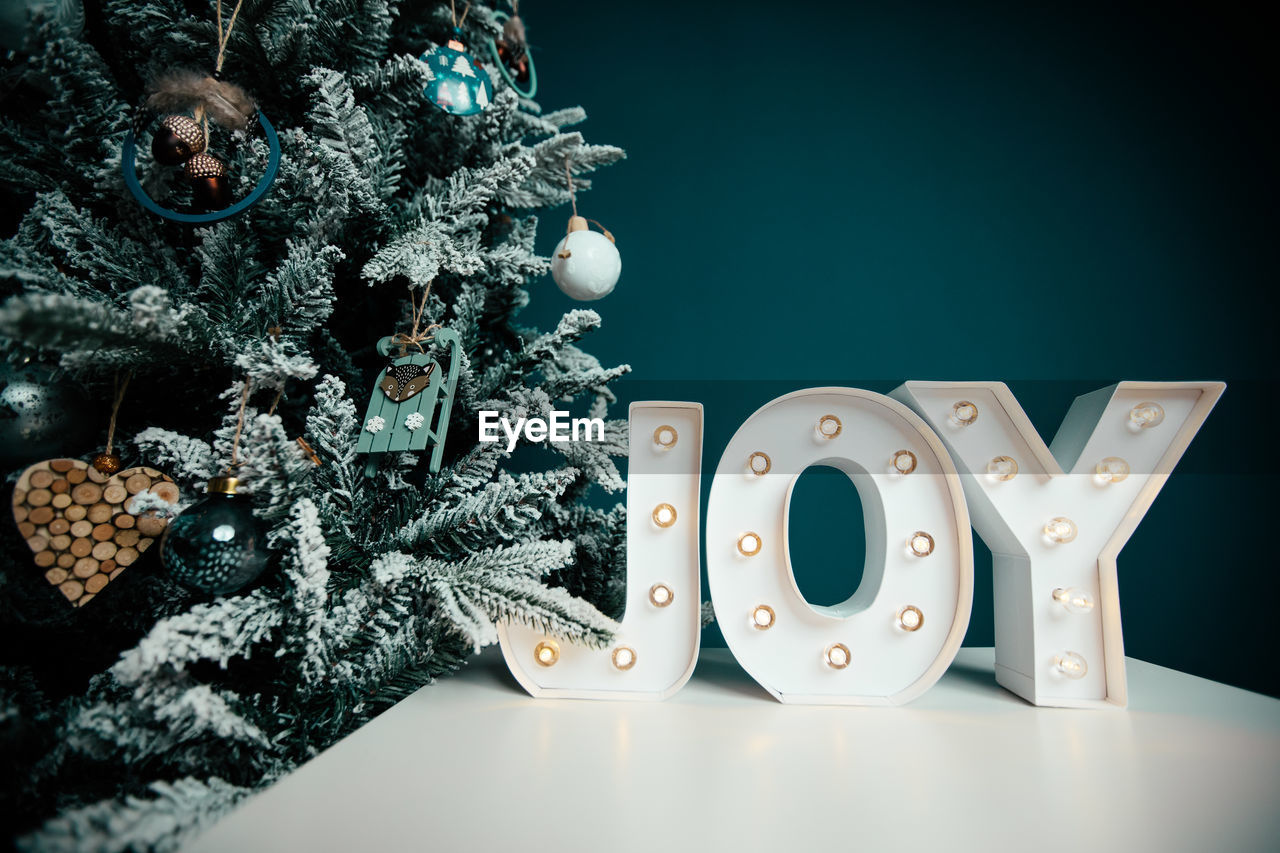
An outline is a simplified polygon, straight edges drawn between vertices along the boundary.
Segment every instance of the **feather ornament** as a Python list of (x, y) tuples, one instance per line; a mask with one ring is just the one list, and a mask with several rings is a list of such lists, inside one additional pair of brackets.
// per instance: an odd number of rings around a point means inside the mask
[(221, 81), (203, 72), (175, 68), (155, 78), (150, 85), (147, 106), (157, 112), (194, 112), (201, 108), (211, 121), (232, 130), (245, 130), (256, 109), (255, 101), (240, 87), (225, 81)]

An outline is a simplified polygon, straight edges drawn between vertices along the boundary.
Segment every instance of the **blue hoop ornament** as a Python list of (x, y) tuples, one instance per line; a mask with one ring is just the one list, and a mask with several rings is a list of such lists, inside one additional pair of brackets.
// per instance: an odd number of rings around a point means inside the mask
[[(529, 65), (529, 90), (521, 89), (506, 67), (500, 56), (495, 39), (490, 38), (489, 43), (494, 62), (506, 83), (520, 96), (527, 99), (533, 99), (537, 91), (537, 80), (536, 69), (531, 52), (527, 50), (525, 55)], [(500, 11), (494, 11), (494, 19), (501, 24), (508, 20), (510, 16)]]
[(152, 213), (172, 221), (197, 225), (212, 224), (238, 215), (261, 200), (269, 190), (277, 174), (281, 158), (281, 149), (277, 135), (268, 119), (261, 111), (256, 111), (256, 116), (269, 147), (269, 159), (266, 170), (252, 192), (240, 201), (224, 209), (200, 214), (184, 213), (161, 206), (144, 191), (138, 179), (136, 168), (136, 140), (145, 124), (142, 120), (147, 115), (147, 111), (141, 110), (137, 119), (126, 135), (122, 150), (122, 172), (127, 187), (140, 204)]

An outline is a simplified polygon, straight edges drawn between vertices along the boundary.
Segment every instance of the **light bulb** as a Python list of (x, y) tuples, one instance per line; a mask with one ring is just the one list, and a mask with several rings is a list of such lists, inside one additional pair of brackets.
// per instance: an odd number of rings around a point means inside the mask
[(824, 658), (826, 663), (830, 668), (839, 670), (847, 667), (851, 661), (851, 653), (847, 646), (841, 643), (834, 643), (826, 648), (824, 652)]
[(553, 665), (558, 661), (560, 654), (559, 645), (553, 640), (544, 640), (536, 645), (534, 651), (535, 660), (540, 665), (544, 667), (549, 667)]
[(1087, 674), (1088, 666), (1084, 658), (1076, 652), (1067, 651), (1056, 655), (1053, 659), (1053, 664), (1056, 671), (1065, 676), (1072, 679), (1081, 679)]
[(618, 646), (612, 652), (612, 661), (614, 666), (619, 670), (628, 670), (635, 665), (637, 657), (634, 649), (626, 646)]
[(817, 433), (820, 438), (828, 440), (833, 439), (842, 433), (842, 422), (838, 417), (832, 414), (826, 414), (821, 417), (816, 426)]
[(902, 608), (897, 615), (897, 623), (902, 630), (909, 632), (913, 632), (922, 627), (924, 621), (922, 612), (917, 606), (909, 605)]
[(1106, 457), (1095, 465), (1095, 480), (1101, 484), (1109, 484), (1118, 483), (1126, 479), (1130, 472), (1130, 467), (1124, 459), (1117, 457)]
[(894, 473), (904, 475), (912, 473), (917, 468), (917, 458), (914, 453), (908, 450), (899, 450), (893, 454), (891, 462), (892, 469)]
[(978, 408), (973, 402), (965, 400), (956, 402), (953, 406), (950, 418), (957, 426), (966, 426), (970, 425), (976, 421), (978, 417)]
[(992, 458), (987, 466), (988, 477), (998, 481), (1008, 481), (1013, 479), (1019, 471), (1018, 463), (1012, 457), (1002, 455)]
[(762, 547), (762, 541), (758, 534), (751, 532), (743, 533), (738, 539), (737, 544), (737, 550), (744, 556), (749, 557), (754, 556), (759, 553)]
[(929, 555), (933, 552), (935, 544), (933, 537), (928, 533), (921, 531), (917, 531), (910, 538), (908, 542), (911, 552), (918, 557), (924, 557)]
[(767, 454), (758, 451), (752, 453), (748, 460), (748, 467), (751, 473), (757, 476), (762, 476), (768, 473), (771, 469), (771, 459)]
[(751, 621), (752, 626), (758, 630), (766, 630), (770, 628), (774, 625), (776, 618), (775, 612), (770, 606), (761, 604), (756, 607), (752, 612)]
[(1075, 539), (1078, 533), (1078, 529), (1075, 523), (1066, 517), (1057, 517), (1050, 520), (1043, 528), (1044, 535), (1051, 542), (1057, 544), (1069, 543)]
[(673, 592), (669, 586), (658, 582), (649, 589), (649, 601), (656, 607), (667, 607), (672, 603), (674, 596)]
[(1094, 601), (1089, 594), (1079, 589), (1073, 588), (1055, 588), (1052, 593), (1053, 599), (1064, 607), (1069, 612), (1079, 614), (1088, 614), (1094, 609)]
[(661, 528), (668, 528), (674, 525), (676, 521), (677, 515), (675, 508), (668, 503), (661, 503), (656, 506), (652, 512), (652, 517), (654, 524)]
[(1165, 412), (1160, 404), (1153, 402), (1141, 402), (1132, 408), (1129, 414), (1129, 425), (1132, 430), (1145, 429), (1157, 426), (1164, 420)]
[(665, 450), (675, 446), (678, 440), (678, 433), (676, 429), (669, 425), (661, 425), (655, 429), (653, 436), (653, 443), (661, 449)]

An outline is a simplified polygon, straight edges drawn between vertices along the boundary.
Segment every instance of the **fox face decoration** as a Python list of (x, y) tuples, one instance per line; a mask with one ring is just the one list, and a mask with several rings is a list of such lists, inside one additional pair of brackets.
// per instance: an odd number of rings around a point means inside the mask
[[(406, 354), (393, 336), (384, 337), (377, 344), (377, 352), (392, 359), (378, 376), (357, 442), (357, 452), (370, 454), (365, 470), (368, 477), (376, 474), (379, 459), (387, 452), (418, 452), (430, 449), (430, 471), (438, 472), (442, 463), (444, 444), (462, 360), (461, 341), (457, 333), (449, 328), (439, 328), (433, 334), (434, 345), (431, 349)], [(400, 356), (392, 356), (395, 350), (400, 350)]]
[(428, 387), (432, 373), (437, 366), (434, 361), (425, 365), (409, 363), (393, 362), (387, 366), (379, 387), (392, 402), (403, 402), (415, 396)]

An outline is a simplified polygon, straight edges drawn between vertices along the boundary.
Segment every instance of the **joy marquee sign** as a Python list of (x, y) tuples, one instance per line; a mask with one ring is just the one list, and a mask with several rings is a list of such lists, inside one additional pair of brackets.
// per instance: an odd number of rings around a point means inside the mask
[[(748, 418), (730, 441), (714, 474), (706, 521), (708, 580), (717, 618), (729, 648), (750, 675), (782, 702), (881, 705), (904, 704), (930, 689), (954, 659), (969, 623), (973, 591), (972, 524), (993, 552), (997, 682), (1036, 705), (1067, 707), (1123, 706), (1128, 702), (1115, 559), (1224, 390), (1224, 383), (1123, 382), (1076, 399), (1051, 446), (1046, 446), (1006, 384), (911, 381), (886, 396), (852, 388), (813, 388), (778, 397)], [(627, 608), (613, 647), (601, 650), (566, 644), (524, 626), (508, 625), (499, 630), (503, 654), (516, 679), (535, 697), (663, 699), (680, 690), (693, 671), (699, 649), (701, 404), (646, 401), (630, 409)], [(836, 467), (850, 476), (862, 501), (867, 542), (863, 581), (852, 598), (830, 608), (809, 605), (795, 585), (786, 541), (791, 493), (800, 474), (814, 464)]]

